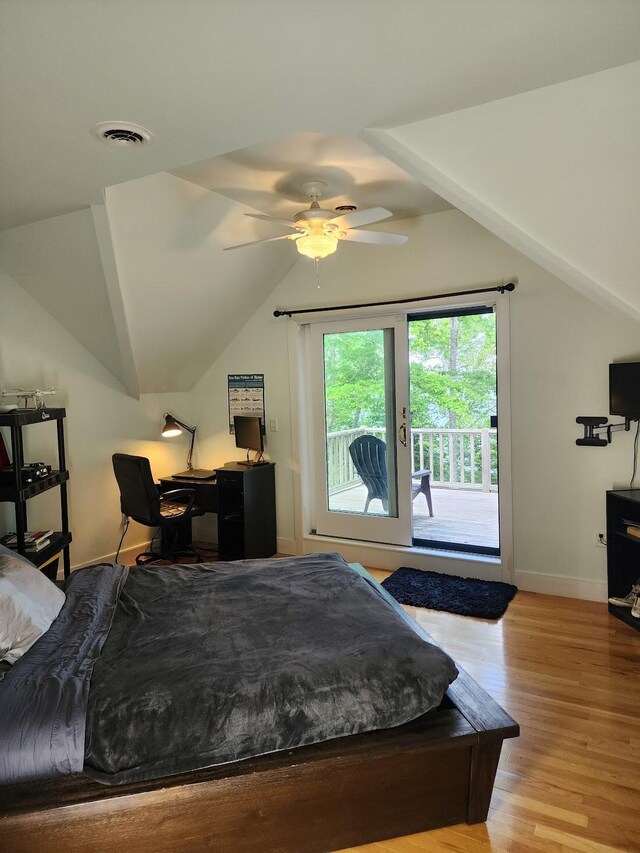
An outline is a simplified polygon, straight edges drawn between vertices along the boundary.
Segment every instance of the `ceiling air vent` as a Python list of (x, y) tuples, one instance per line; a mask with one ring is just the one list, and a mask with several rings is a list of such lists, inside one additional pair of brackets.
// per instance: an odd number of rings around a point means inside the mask
[(139, 125), (130, 122), (109, 121), (98, 123), (92, 127), (92, 133), (99, 139), (106, 144), (121, 147), (131, 147), (140, 146), (149, 143), (153, 138), (153, 134), (145, 128)]

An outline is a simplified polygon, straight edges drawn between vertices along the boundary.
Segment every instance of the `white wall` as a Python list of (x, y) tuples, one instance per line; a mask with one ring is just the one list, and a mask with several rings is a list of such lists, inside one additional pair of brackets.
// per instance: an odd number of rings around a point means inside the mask
[[(267, 452), (277, 464), (278, 537), (281, 550), (293, 550), (294, 526), (293, 474), (299, 463), (292, 455), (287, 320), (272, 317), (273, 309), (416, 295), (487, 285), (517, 277), (520, 284), (511, 299), (514, 544), (516, 580), (521, 586), (588, 596), (602, 594), (606, 551), (593, 547), (593, 529), (604, 527), (604, 490), (628, 483), (632, 459), (632, 435), (615, 433), (612, 447), (576, 448), (576, 415), (608, 413), (607, 365), (612, 359), (640, 359), (640, 330), (635, 322), (617, 319), (583, 297), (457, 211), (448, 212), (392, 223), (388, 229), (409, 234), (411, 240), (399, 250), (346, 244), (322, 264), (321, 290), (315, 288), (312, 264), (301, 258), (235, 337), (190, 394), (154, 394), (135, 401), (103, 366), (6, 274), (0, 274), (0, 385), (55, 385), (62, 389), (57, 401), (68, 409), (67, 434), (71, 479), (69, 490), (75, 566), (114, 552), (120, 528), (118, 497), (111, 469), (110, 455), (118, 449), (150, 456), (156, 476), (184, 467), (186, 440), (160, 441), (161, 412), (168, 409), (197, 426), (196, 464), (213, 467), (240, 456), (227, 429), (226, 376), (233, 371), (265, 373), (267, 418), (278, 418), (278, 432), (267, 434)], [(27, 458), (51, 460), (55, 443), (46, 426), (28, 430)], [(30, 526), (55, 524), (57, 517), (56, 494), (51, 492), (30, 502)], [(215, 516), (206, 516), (200, 534), (214, 539)], [(145, 531), (131, 531), (128, 543), (143, 542)]]
[(177, 392), (189, 390), (233, 338), (268, 290), (272, 290), (292, 264), (291, 256), (280, 241), (248, 250), (225, 252), (224, 247), (276, 235), (283, 229), (265, 231), (264, 224), (244, 216), (251, 208), (170, 174), (160, 173), (107, 188), (105, 194), (121, 295), (140, 389), (144, 392)]
[[(0, 269), (0, 388), (56, 386), (60, 391), (52, 404), (67, 408), (66, 435), (67, 459), (71, 477), (69, 484), (70, 527), (74, 538), (71, 551), (72, 565), (81, 565), (111, 554), (116, 550), (121, 530), (118, 493), (111, 465), (111, 454), (120, 451), (149, 456), (155, 476), (166, 475), (185, 467), (187, 444), (181, 437), (169, 442), (160, 438), (163, 411), (170, 410), (188, 422), (191, 417), (188, 394), (167, 394), (145, 395), (138, 401), (128, 396), (123, 386), (64, 328), (5, 273)], [(26, 443), (25, 460), (55, 463), (56, 435), (53, 425), (27, 427), (24, 432)], [(31, 500), (28, 506), (30, 528), (59, 527), (59, 506), (57, 489)], [(133, 524), (125, 542), (125, 547), (148, 541), (148, 530)], [(0, 505), (1, 530), (15, 529), (11, 505)]]
[(123, 366), (117, 339), (91, 210), (87, 208), (82, 210), (0, 232), (0, 266), (10, 275), (104, 365), (119, 379), (123, 379)]
[(640, 318), (640, 294), (637, 275), (640, 264), (640, 198), (637, 190), (640, 183), (640, 60), (630, 64), (377, 133), (371, 135), (389, 155), (457, 207), (577, 289)]
[[(286, 323), (276, 321), (271, 314), (282, 285), (265, 300), (192, 391), (192, 407), (194, 422), (198, 427), (198, 464), (213, 467), (235, 459), (245, 459), (245, 451), (236, 449), (235, 440), (228, 430), (227, 379), (228, 373), (265, 373), (265, 404), (267, 424), (274, 416), (278, 421), (278, 432), (267, 432), (265, 443), (266, 455), (276, 463), (277, 528), (279, 551), (286, 553), (295, 553), (292, 471), (298, 463), (292, 456), (287, 337)], [(198, 522), (197, 529), (202, 538), (216, 541), (215, 516), (206, 516)]]
[(640, 358), (640, 329), (636, 322), (617, 319), (589, 301), (456, 210), (392, 223), (388, 229), (410, 235), (410, 241), (400, 250), (347, 244), (321, 265), (321, 290), (315, 288), (312, 264), (301, 258), (193, 389), (193, 415), (200, 432), (200, 461), (212, 466), (240, 456), (227, 429), (226, 375), (233, 372), (265, 372), (267, 418), (277, 417), (280, 431), (268, 434), (268, 453), (277, 464), (278, 539), (293, 540), (293, 472), (299, 461), (292, 458), (287, 321), (271, 316), (275, 307), (296, 307), (408, 296), (490, 285), (517, 277), (520, 284), (511, 298), (511, 332), (514, 552), (515, 579), (521, 586), (589, 597), (602, 596), (606, 552), (593, 546), (593, 529), (604, 527), (606, 489), (628, 483), (632, 459), (632, 436), (618, 433), (609, 448), (578, 448), (573, 441), (580, 435), (575, 417), (608, 413), (608, 363), (615, 359)]

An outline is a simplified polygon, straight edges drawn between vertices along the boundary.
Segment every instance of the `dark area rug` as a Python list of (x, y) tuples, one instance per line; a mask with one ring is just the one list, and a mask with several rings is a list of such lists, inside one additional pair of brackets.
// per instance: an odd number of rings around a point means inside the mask
[(517, 587), (506, 583), (441, 574), (436, 572), (419, 570), (403, 566), (382, 582), (382, 586), (401, 604), (444, 611), (462, 615), (488, 619), (497, 619), (503, 615), (517, 591)]

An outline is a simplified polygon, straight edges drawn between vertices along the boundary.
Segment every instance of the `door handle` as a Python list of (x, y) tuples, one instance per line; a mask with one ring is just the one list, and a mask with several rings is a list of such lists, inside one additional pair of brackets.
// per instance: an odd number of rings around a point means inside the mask
[(403, 446), (406, 447), (407, 445), (407, 430), (406, 425), (404, 422), (400, 427), (398, 431), (398, 437)]

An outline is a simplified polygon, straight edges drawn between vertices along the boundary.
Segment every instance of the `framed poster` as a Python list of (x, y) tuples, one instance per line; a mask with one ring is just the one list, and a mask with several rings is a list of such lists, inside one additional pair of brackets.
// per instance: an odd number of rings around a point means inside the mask
[(234, 435), (234, 416), (239, 415), (260, 417), (262, 434), (265, 434), (264, 382), (264, 374), (230, 374), (228, 380), (229, 432)]

